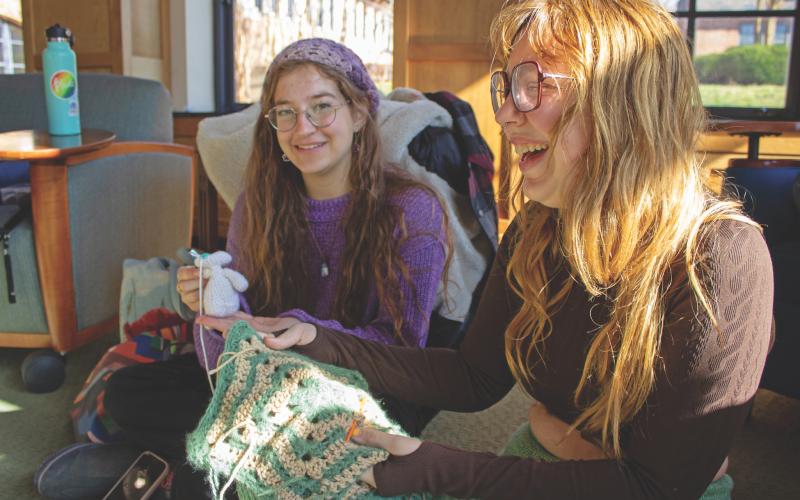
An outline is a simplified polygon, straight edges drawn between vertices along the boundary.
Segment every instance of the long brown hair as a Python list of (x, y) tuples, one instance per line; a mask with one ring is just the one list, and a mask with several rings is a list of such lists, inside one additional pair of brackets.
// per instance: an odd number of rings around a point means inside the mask
[[(282, 75), (302, 65), (312, 65), (324, 76), (334, 81), (352, 109), (367, 117), (364, 126), (355, 134), (351, 165), (348, 176), (351, 193), (350, 202), (340, 226), (346, 230), (341, 272), (331, 316), (347, 327), (357, 326), (362, 320), (370, 292), (374, 288), (379, 301), (391, 316), (396, 338), (402, 344), (408, 343), (402, 334), (404, 304), (412, 301), (418, 306), (417, 292), (412, 289), (413, 298), (403, 296), (400, 279), (410, 282), (410, 271), (401, 258), (399, 250), (409, 236), (401, 208), (392, 206), (389, 199), (410, 188), (426, 190), (442, 205), (434, 191), (382, 163), (377, 121), (369, 112), (368, 97), (337, 70), (308, 61), (286, 61), (269, 73), (272, 77), (264, 81), (261, 101), (262, 111), (273, 107), (277, 83)], [(303, 286), (308, 283), (307, 254), (310, 228), (306, 217), (305, 189), (301, 173), (293, 165), (283, 162), (275, 131), (262, 112), (256, 123), (253, 148), (244, 179), (244, 215), (240, 265), (251, 279), (248, 298), (257, 314), (272, 315), (302, 305), (302, 298), (310, 292)], [(450, 253), (450, 238), (446, 236), (443, 242), (447, 258), (444, 275), (446, 279)], [(443, 211), (443, 233), (447, 235), (447, 216)]]
[[(665, 312), (664, 295), (670, 265), (683, 258), (694, 294), (716, 325), (708, 294), (697, 275), (703, 265), (700, 250), (712, 220), (734, 219), (753, 224), (741, 213), (739, 203), (719, 199), (707, 188), (708, 174), (695, 154), (697, 139), (707, 123), (691, 58), (684, 38), (670, 13), (648, 0), (531, 0), (510, 3), (494, 20), (491, 37), (498, 57), (505, 64), (514, 42), (527, 43), (545, 60), (565, 63), (574, 79), (568, 84), (573, 96), (553, 134), (557, 145), (561, 133), (572, 121), (588, 114), (591, 120), (588, 148), (564, 194), (565, 206), (558, 210), (525, 201), (520, 185), (515, 188), (515, 202), (520, 209), (518, 236), (506, 274), (524, 303), (505, 331), (505, 356), (517, 380), (531, 381), (528, 365), (534, 355), (541, 360), (541, 344), (552, 331), (551, 316), (562, 306), (575, 280), (584, 286), (591, 296), (604, 298), (610, 306), (607, 319), (596, 329), (573, 400), (582, 412), (572, 426), (600, 434), (606, 451), (621, 457), (620, 428), (638, 413), (653, 389)], [(575, 279), (551, 284), (546, 261), (566, 264)]]

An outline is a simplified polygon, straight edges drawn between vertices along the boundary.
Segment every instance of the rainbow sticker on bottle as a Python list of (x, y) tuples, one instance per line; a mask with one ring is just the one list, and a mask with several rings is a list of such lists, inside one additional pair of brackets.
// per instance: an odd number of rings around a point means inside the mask
[(50, 89), (53, 95), (62, 99), (69, 99), (75, 94), (76, 88), (76, 80), (74, 75), (70, 71), (62, 70), (54, 73), (50, 80)]

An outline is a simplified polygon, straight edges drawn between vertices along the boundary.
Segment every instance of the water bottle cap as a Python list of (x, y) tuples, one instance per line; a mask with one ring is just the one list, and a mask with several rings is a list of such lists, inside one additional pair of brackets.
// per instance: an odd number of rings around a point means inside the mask
[(72, 33), (67, 27), (63, 27), (58, 23), (46, 29), (46, 37), (48, 41), (55, 41), (61, 39), (65, 41), (69, 41), (71, 47), (74, 43), (74, 37)]

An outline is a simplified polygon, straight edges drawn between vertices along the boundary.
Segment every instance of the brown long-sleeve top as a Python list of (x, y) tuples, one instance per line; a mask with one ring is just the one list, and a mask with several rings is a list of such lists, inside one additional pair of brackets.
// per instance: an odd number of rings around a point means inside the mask
[[(655, 387), (645, 406), (621, 431), (623, 459), (547, 462), (466, 451), (428, 442), (408, 456), (392, 458), (374, 467), (378, 493), (388, 495), (427, 492), (463, 497), (560, 499), (699, 498), (719, 469), (744, 421), (758, 385), (768, 349), (771, 323), (773, 279), (768, 251), (759, 230), (737, 221), (715, 222), (705, 247), (707, 269), (702, 278), (712, 286), (712, 305), (720, 327), (715, 329), (690, 287), (683, 261), (679, 258), (672, 270), (665, 297), (666, 315)], [(477, 411), (498, 402), (515, 383), (504, 356), (504, 331), (522, 303), (507, 282), (505, 273), (516, 231), (512, 225), (500, 248), (474, 319), (459, 350), (407, 348), (381, 345), (320, 328), (315, 341), (297, 350), (319, 360), (360, 370), (375, 390), (427, 406), (456, 411)], [(553, 414), (569, 424), (581, 413), (572, 400), (599, 314), (607, 304), (595, 297), (594, 301), (579, 283), (575, 283), (562, 308), (552, 316), (553, 333), (544, 341), (544, 363), (532, 363), (534, 382), (524, 388)], [(556, 280), (570, 279), (565, 271), (555, 273)]]

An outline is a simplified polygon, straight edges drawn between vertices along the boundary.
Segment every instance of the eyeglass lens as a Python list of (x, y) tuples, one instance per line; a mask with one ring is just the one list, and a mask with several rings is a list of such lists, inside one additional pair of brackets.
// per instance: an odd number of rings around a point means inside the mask
[(496, 71), (491, 76), (491, 97), (493, 109), (495, 113), (501, 108), (508, 94), (507, 86), (507, 77), (504, 71)]
[[(269, 111), (268, 118), (273, 127), (282, 132), (288, 131), (294, 128), (297, 122), (298, 113), (295, 109), (289, 106), (276, 106)], [(335, 119), (338, 106), (334, 106), (328, 103), (320, 103), (312, 106), (305, 111), (305, 115), (312, 124), (318, 128), (323, 128), (332, 124)]]
[(521, 112), (527, 112), (536, 109), (540, 102), (540, 83), (542, 78), (539, 66), (532, 62), (527, 62), (514, 67), (511, 75), (510, 90), (508, 83), (508, 75), (502, 71), (495, 72), (491, 78), (491, 93), (493, 108), (495, 113), (500, 109), (510, 93), (516, 109)]

